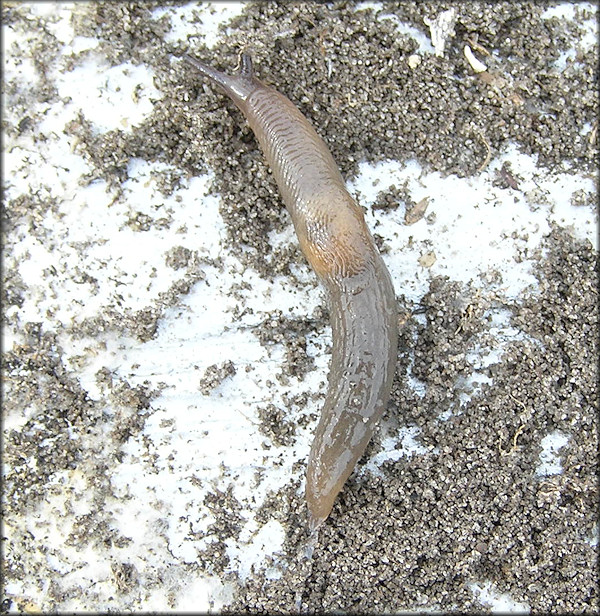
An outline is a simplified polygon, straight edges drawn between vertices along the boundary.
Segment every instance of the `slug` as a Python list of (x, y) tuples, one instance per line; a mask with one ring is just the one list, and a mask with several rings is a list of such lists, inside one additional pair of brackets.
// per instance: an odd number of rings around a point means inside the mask
[(364, 451), (388, 402), (397, 358), (397, 313), (395, 293), (390, 275), (377, 249), (361, 209), (348, 192), (337, 166), (327, 146), (301, 112), (284, 96), (254, 77), (250, 55), (241, 53), (239, 71), (231, 76), (187, 55), (185, 59), (226, 93), (241, 111), (252, 129), (271, 168), (284, 202), (291, 216), (301, 249), (327, 292), (331, 322), (333, 347), (326, 397), (309, 455), (306, 482), (306, 497), (311, 530), (316, 529), (330, 514), (336, 497)]

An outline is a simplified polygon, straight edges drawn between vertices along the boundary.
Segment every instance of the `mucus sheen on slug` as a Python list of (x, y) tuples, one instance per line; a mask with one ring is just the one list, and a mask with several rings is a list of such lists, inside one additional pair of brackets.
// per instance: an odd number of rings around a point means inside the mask
[(308, 459), (306, 494), (310, 526), (315, 529), (328, 517), (338, 494), (363, 453), (388, 403), (397, 357), (397, 312), (395, 295), (390, 275), (375, 245), (361, 209), (348, 192), (337, 166), (326, 145), (303, 115), (286, 97), (253, 76), (251, 57), (241, 54), (239, 73), (229, 75), (187, 55), (185, 59), (226, 92), (243, 113), (252, 129), (271, 168), (284, 202), (292, 218), (302, 251), (325, 287), (330, 310), (333, 346), (327, 393)]

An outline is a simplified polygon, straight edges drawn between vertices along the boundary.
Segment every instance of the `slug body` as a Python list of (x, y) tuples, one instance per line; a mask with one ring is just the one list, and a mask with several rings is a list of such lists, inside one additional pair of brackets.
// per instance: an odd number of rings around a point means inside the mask
[(388, 402), (397, 356), (397, 315), (395, 295), (391, 278), (364, 220), (363, 212), (347, 191), (339, 170), (326, 145), (299, 110), (285, 97), (253, 76), (250, 57), (242, 54), (239, 73), (227, 75), (189, 56), (185, 58), (226, 92), (246, 117), (272, 170), (285, 204), (292, 218), (302, 251), (327, 290), (331, 320), (333, 345), (328, 390), (308, 460), (306, 495), (311, 527), (316, 528), (329, 515), (336, 497), (364, 451)]

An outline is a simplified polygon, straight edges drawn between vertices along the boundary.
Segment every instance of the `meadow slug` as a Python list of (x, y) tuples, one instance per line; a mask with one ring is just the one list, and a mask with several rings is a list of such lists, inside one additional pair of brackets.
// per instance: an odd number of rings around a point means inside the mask
[(397, 358), (397, 312), (395, 295), (390, 275), (377, 249), (361, 209), (348, 192), (337, 166), (325, 143), (298, 109), (284, 96), (254, 77), (250, 55), (241, 54), (239, 70), (233, 75), (226, 74), (190, 56), (183, 56), (202, 74), (220, 86), (246, 117), (271, 168), (284, 202), (291, 216), (301, 249), (327, 291), (331, 321), (333, 346), (327, 393), (308, 459), (306, 494), (311, 528), (315, 528), (327, 518), (337, 496), (365, 449), (388, 402)]

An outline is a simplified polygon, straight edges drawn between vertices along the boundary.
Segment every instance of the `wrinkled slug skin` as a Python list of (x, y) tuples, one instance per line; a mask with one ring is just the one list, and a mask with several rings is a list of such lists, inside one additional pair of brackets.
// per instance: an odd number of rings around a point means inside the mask
[(328, 388), (324, 405), (309, 456), (307, 475), (306, 495), (311, 527), (316, 528), (329, 515), (336, 497), (364, 451), (388, 402), (397, 356), (397, 317), (395, 295), (390, 276), (364, 220), (363, 212), (346, 190), (342, 177), (326, 145), (299, 110), (286, 98), (253, 77), (250, 57), (242, 54), (240, 73), (230, 76), (186, 55), (187, 60), (224, 90), (244, 114), (256, 137), (272, 170), (285, 204), (291, 215), (302, 251), (327, 290), (331, 319), (333, 346)]

